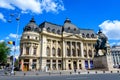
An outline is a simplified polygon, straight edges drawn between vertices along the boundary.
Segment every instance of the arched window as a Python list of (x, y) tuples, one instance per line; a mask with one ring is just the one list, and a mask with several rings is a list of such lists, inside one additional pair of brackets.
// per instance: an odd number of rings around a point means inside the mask
[(38, 48), (34, 48), (33, 53), (33, 55), (36, 55), (37, 49)]
[(82, 37), (85, 37), (85, 35), (86, 34), (82, 33)]
[(26, 47), (26, 55), (29, 55), (29, 47)]
[(91, 34), (91, 37), (94, 38), (94, 34)]
[(74, 31), (76, 31), (76, 28), (74, 28)]
[(47, 31), (50, 32), (50, 28), (48, 26)]
[(87, 52), (88, 51), (84, 50), (84, 57), (87, 57)]
[(90, 50), (88, 51), (89, 57), (92, 57), (92, 51)]
[(55, 48), (52, 48), (52, 55), (55, 56)]
[(51, 48), (47, 47), (46, 54), (48, 56), (50, 56), (50, 49)]
[(52, 29), (52, 32), (55, 33), (55, 29)]
[(70, 49), (67, 49), (67, 56), (68, 56), (72, 55), (70, 53)]
[(31, 27), (27, 27), (27, 31), (30, 31), (31, 29)]
[(68, 30), (70, 30), (70, 27), (68, 27)]
[(58, 49), (57, 53), (58, 51), (58, 55), (60, 58), (61, 54), (61, 49), (59, 47)]
[(75, 49), (72, 49), (72, 52), (73, 56), (77, 56), (76, 55)]
[(88, 39), (90, 37), (88, 33), (86, 36)]
[(60, 30), (57, 30), (57, 33), (60, 34)]
[(78, 56), (82, 56), (81, 55), (80, 49), (77, 49), (78, 55)]

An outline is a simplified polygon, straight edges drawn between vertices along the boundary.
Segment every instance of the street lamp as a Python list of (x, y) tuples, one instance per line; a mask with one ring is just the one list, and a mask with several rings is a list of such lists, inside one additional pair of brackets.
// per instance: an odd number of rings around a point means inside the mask
[[(16, 44), (14, 44), (14, 51), (13, 58), (13, 62), (12, 67), (11, 74), (14, 74), (14, 62), (16, 50), (17, 41), (18, 35), (17, 37), (19, 28), (20, 20), (20, 14), (17, 14), (17, 17), (15, 17), (17, 22), (17, 26), (16, 35), (16, 41), (15, 39)], [(14, 14), (10, 14), (11, 17), (14, 17), (16, 15)], [(11, 21), (13, 20), (8, 20), (9, 23), (13, 22)]]

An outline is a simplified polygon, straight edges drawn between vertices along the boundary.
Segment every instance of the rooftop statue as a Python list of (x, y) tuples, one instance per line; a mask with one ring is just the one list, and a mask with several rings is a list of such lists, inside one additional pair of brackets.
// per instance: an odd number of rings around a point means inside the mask
[(96, 53), (95, 57), (96, 56), (100, 56), (98, 50), (99, 52), (99, 48), (100, 49), (105, 51), (104, 56), (107, 52), (107, 46), (106, 46), (108, 39), (105, 35), (106, 34), (103, 34), (101, 30), (99, 30), (98, 35), (98, 39), (95, 45)]

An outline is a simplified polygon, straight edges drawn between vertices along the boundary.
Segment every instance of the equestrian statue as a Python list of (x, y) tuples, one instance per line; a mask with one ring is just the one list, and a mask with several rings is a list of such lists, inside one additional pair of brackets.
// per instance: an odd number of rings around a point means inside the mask
[(107, 46), (106, 46), (108, 39), (105, 35), (105, 33), (104, 35), (100, 29), (98, 33), (98, 38), (96, 42), (95, 47), (96, 52), (95, 57), (98, 56), (100, 56), (99, 51), (100, 50), (104, 51), (103, 54), (104, 55), (106, 55), (107, 51)]

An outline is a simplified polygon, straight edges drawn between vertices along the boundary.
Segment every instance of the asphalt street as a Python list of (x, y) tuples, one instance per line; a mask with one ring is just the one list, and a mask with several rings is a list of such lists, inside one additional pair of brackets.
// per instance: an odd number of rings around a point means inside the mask
[(55, 76), (54, 75), (52, 76), (53, 75), (47, 76), (0, 76), (0, 80), (120, 80), (120, 74), (116, 73), (112, 73), (114, 74), (82, 74), (68, 75), (61, 75), (57, 76), (59, 75)]

